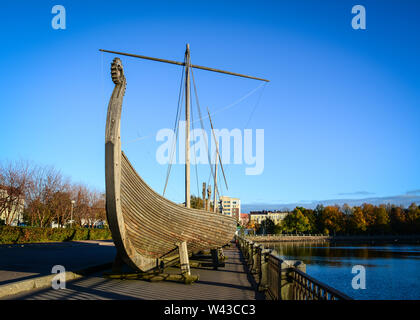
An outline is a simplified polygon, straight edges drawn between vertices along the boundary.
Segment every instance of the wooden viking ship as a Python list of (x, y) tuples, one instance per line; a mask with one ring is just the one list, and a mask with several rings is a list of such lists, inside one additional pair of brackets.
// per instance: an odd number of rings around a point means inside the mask
[[(163, 259), (171, 255), (180, 253), (181, 267), (187, 265), (185, 270), (189, 275), (188, 253), (211, 249), (218, 249), (232, 240), (236, 229), (237, 223), (235, 218), (215, 212), (190, 208), (189, 179), (189, 147), (187, 142), (186, 149), (187, 162), (186, 171), (186, 206), (172, 202), (156, 192), (141, 178), (121, 149), (120, 131), (122, 106), (126, 87), (126, 80), (122, 63), (119, 58), (115, 58), (111, 65), (111, 74), (112, 80), (115, 85), (109, 102), (106, 123), (105, 146), (106, 208), (108, 222), (117, 251), (117, 260), (126, 264), (135, 270), (143, 272), (147, 272), (160, 266)], [(191, 66), (188, 59), (184, 63), (188, 80), (186, 94), (189, 90), (189, 76), (188, 71)], [(163, 61), (160, 59), (138, 56), (146, 59)], [(112, 53), (135, 56), (117, 52)], [(190, 108), (188, 100), (186, 108)], [(189, 50), (187, 46), (187, 53), (189, 58)]]

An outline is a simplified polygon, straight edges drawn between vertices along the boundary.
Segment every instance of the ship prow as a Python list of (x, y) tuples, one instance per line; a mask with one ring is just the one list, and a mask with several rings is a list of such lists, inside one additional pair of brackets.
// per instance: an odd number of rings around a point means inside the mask
[(136, 270), (146, 272), (159, 266), (162, 258), (176, 251), (182, 243), (186, 244), (187, 250), (191, 252), (209, 249), (218, 249), (233, 239), (237, 224), (235, 218), (218, 213), (202, 210), (184, 207), (171, 201), (160, 195), (147, 185), (134, 168), (126, 156), (121, 150), (120, 133), (120, 123), (123, 98), (125, 92), (126, 82), (121, 60), (116, 57), (111, 66), (111, 74), (115, 86), (109, 103), (106, 127), (105, 153), (106, 189), (106, 204), (107, 218), (114, 242), (120, 259), (125, 263)]

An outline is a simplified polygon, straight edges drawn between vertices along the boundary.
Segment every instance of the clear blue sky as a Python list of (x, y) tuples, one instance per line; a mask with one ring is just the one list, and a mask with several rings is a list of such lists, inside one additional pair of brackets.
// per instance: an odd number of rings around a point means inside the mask
[[(190, 1), (61, 1), (2, 1), (0, 13), (1, 41), (0, 59), (2, 67), (0, 116), (1, 120), (0, 160), (27, 159), (36, 163), (53, 165), (76, 182), (82, 182), (99, 189), (104, 190), (104, 134), (107, 104), (113, 87), (109, 74), (109, 65), (115, 55), (98, 53), (98, 48), (135, 53), (182, 61), (186, 42), (191, 44), (192, 63), (268, 78), (272, 80), (265, 88), (252, 118), (247, 122), (260, 94), (260, 90), (236, 106), (214, 116), (216, 128), (263, 128), (265, 132), (265, 170), (261, 176), (245, 176), (245, 165), (226, 165), (229, 184), (227, 195), (240, 197), (244, 203), (284, 203), (371, 195), (384, 196), (401, 194), (420, 188), (419, 160), (420, 156), (420, 39), (420, 3), (416, 1)], [(175, 116), (181, 69), (177, 66), (122, 57), (128, 83), (122, 118), (122, 136), (123, 148), (141, 176), (158, 192), (162, 192), (167, 168), (155, 162), (155, 152), (160, 143), (155, 140), (157, 129), (172, 128)], [(202, 106), (216, 110), (235, 101), (260, 84), (255, 81), (196, 70), (195, 74)], [(183, 201), (183, 166), (175, 165), (166, 196), (175, 201)], [(367, 30), (351, 29), (351, 7), (359, 3), (366, 7)], [(51, 8), (56, 4), (64, 5), (67, 12), (67, 30), (53, 30)], [(208, 168), (199, 166), (199, 183), (208, 180)], [(196, 193), (195, 171), (193, 167), (192, 191)], [(132, 142), (143, 135), (149, 138)]]

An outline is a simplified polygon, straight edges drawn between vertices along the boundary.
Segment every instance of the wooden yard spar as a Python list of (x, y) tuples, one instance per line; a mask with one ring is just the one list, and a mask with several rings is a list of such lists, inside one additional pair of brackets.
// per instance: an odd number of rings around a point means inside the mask
[(190, 69), (194, 68), (264, 81), (268, 80), (216, 69), (191, 64), (189, 45), (187, 45), (184, 62), (180, 62), (100, 49), (104, 52), (185, 66), (186, 127), (185, 208), (163, 197), (150, 188), (137, 173), (126, 156), (121, 150), (120, 131), (120, 122), (123, 98), (126, 87), (126, 80), (121, 60), (115, 57), (111, 65), (111, 75), (115, 86), (109, 102), (106, 126), (105, 153), (106, 201), (107, 217), (117, 251), (116, 262), (123, 262), (136, 270), (147, 272), (159, 266), (164, 258), (179, 250), (182, 273), (188, 276), (189, 272), (188, 251), (193, 252), (202, 250), (219, 248), (231, 240), (236, 229), (236, 220), (232, 217), (204, 210), (190, 208), (190, 165), (189, 161), (190, 103)]

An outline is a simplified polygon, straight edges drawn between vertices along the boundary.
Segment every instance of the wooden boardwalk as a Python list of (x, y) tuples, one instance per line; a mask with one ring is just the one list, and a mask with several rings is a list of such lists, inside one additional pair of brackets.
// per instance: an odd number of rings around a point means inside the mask
[(66, 289), (54, 290), (50, 288), (35, 291), (17, 296), (8, 297), (8, 299), (51, 300), (91, 300), (116, 299), (129, 300), (133, 299), (154, 300), (247, 300), (264, 299), (263, 295), (255, 290), (256, 285), (252, 277), (248, 272), (241, 253), (235, 245), (231, 244), (232, 245), (224, 250), (226, 257), (225, 266), (216, 270), (200, 268), (192, 268), (190, 273), (199, 275), (199, 280), (195, 283), (188, 285), (171, 282), (150, 282), (138, 280), (124, 280), (106, 279), (100, 274), (96, 274), (66, 283)]

